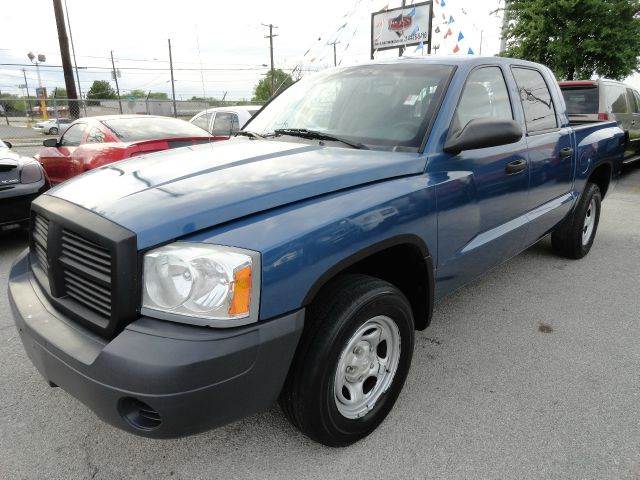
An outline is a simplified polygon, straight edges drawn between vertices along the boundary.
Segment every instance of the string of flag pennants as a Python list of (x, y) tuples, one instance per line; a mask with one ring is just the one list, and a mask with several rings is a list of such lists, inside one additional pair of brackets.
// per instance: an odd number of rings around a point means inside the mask
[[(456, 0), (434, 0), (433, 37), (432, 52), (444, 51), (452, 54), (465, 53), (469, 55), (473, 55), (477, 53), (473, 47), (468, 44), (468, 40), (453, 15), (449, 3)], [(466, 10), (460, 7), (459, 12), (463, 17), (468, 17)]]

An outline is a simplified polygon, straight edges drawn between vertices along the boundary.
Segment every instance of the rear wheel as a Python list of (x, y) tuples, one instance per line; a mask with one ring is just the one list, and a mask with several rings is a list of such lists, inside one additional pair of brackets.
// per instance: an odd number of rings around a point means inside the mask
[(552, 247), (559, 254), (568, 258), (579, 259), (587, 255), (592, 247), (596, 234), (600, 216), (602, 197), (598, 186), (589, 182), (572, 215), (566, 219), (552, 234)]
[(51, 127), (49, 131), (49, 134), (52, 135), (57, 135), (59, 130), (58, 129), (57, 127)]
[(411, 363), (414, 341), (414, 325), (410, 305), (402, 293), (393, 285), (375, 278), (362, 275), (348, 275), (338, 279), (325, 289), (308, 309), (305, 330), (280, 398), (281, 405), (288, 418), (304, 433), (313, 439), (329, 446), (346, 446), (367, 436), (382, 422), (393, 406), (402, 388)]

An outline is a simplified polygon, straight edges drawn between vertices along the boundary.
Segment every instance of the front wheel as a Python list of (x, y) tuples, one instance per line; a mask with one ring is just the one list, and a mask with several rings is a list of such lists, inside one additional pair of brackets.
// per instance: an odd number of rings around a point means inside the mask
[(592, 247), (596, 234), (600, 216), (602, 197), (598, 186), (592, 183), (588, 183), (572, 215), (566, 219), (552, 234), (552, 248), (559, 254), (568, 258), (579, 259), (587, 255)]
[(304, 433), (313, 439), (328, 446), (346, 446), (367, 436), (382, 422), (393, 406), (404, 384), (412, 358), (414, 342), (414, 325), (411, 308), (405, 296), (393, 285), (372, 277), (361, 275), (347, 275), (333, 282), (308, 309), (305, 330), (280, 398), (280, 403), (287, 417)]

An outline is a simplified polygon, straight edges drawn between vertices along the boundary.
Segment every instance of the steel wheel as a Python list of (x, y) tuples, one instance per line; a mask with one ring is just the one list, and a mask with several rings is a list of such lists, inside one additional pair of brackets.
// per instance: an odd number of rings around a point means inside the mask
[(377, 401), (390, 387), (397, 369), (400, 357), (401, 340), (399, 329), (395, 322), (387, 316), (377, 316), (365, 322), (354, 334), (341, 354), (335, 374), (334, 389), (334, 395), (337, 408), (340, 414), (349, 419), (356, 419), (364, 416), (373, 409)]
[(582, 234), (582, 243), (585, 247), (590, 242), (594, 229), (595, 225), (596, 213), (597, 206), (595, 198), (592, 198), (587, 209), (583, 225)]

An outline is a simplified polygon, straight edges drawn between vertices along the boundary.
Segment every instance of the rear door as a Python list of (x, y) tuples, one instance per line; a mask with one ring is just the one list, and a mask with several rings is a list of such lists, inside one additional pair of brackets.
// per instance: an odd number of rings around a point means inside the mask
[(561, 125), (555, 99), (551, 92), (558, 92), (549, 86), (555, 81), (549, 73), (547, 77), (539, 70), (531, 67), (513, 66), (512, 70), (516, 83), (525, 117), (528, 154), (530, 169), (529, 198), (528, 202), (529, 212), (527, 235), (527, 243), (531, 244), (546, 233), (565, 217), (574, 202), (571, 193), (574, 168), (574, 159), (572, 129), (567, 125)]

